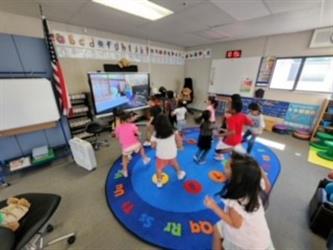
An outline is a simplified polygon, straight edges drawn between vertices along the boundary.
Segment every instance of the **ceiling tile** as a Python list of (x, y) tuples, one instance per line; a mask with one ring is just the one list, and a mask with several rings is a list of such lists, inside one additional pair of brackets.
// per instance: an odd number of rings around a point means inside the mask
[(289, 12), (294, 11), (311, 8), (315, 8), (319, 6), (320, 5), (322, 0), (264, 0), (271, 12), (274, 13)]
[(269, 11), (265, 6), (262, 0), (232, 0), (234, 1), (226, 0), (212, 0), (210, 1), (216, 5), (216, 6), (230, 15), (236, 19), (240, 21), (247, 20), (264, 16), (270, 15)]
[(175, 12), (178, 12), (183, 10), (194, 5), (207, 1), (208, 0), (149, 0), (155, 3), (171, 10)]

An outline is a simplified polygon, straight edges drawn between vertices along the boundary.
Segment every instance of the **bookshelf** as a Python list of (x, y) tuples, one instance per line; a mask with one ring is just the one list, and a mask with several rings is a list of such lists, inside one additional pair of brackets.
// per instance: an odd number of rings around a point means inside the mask
[(326, 133), (331, 134), (333, 135), (333, 100), (326, 99), (323, 103), (322, 106), (319, 117), (314, 128), (313, 133), (311, 139), (312, 142), (317, 133), (318, 132), (322, 132)]
[(69, 117), (68, 116), (69, 125), (72, 136), (73, 137), (77, 137), (81, 139), (88, 139), (95, 136), (93, 135), (95, 134), (86, 133), (85, 129), (88, 123), (92, 121), (92, 113), (91, 106), (89, 102), (89, 94), (87, 93), (76, 93), (78, 94), (74, 94), (70, 95), (70, 99), (72, 106), (72, 110)]

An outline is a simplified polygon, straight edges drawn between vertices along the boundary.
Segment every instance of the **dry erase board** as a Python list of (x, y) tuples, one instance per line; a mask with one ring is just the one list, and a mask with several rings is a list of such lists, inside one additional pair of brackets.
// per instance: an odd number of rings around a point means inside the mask
[(58, 121), (60, 118), (56, 102), (51, 83), (46, 79), (0, 79), (0, 131), (3, 131), (41, 124), (51, 122)]
[[(249, 58), (227, 59), (218, 59), (212, 61), (211, 70), (210, 80), (209, 85), (209, 93), (231, 95), (238, 92), (242, 96), (253, 96), (255, 82), (258, 71), (261, 58), (259, 57), (247, 57)], [(244, 83), (251, 81), (249, 88), (247, 90), (241, 87)]]

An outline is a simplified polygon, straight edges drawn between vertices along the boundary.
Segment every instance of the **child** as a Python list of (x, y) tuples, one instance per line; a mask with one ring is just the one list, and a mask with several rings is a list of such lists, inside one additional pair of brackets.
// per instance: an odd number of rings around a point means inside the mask
[(264, 172), (260, 168), (257, 162), (249, 156), (245, 155), (233, 154), (229, 163), (225, 167), (225, 174), (228, 181), (220, 193), (222, 200), (225, 204), (224, 209), (220, 208), (214, 200), (210, 197), (205, 197), (204, 204), (222, 219), (215, 225), (213, 239), (213, 249), (216, 250), (226, 249), (227, 250), (231, 249), (244, 250), (252, 249), (259, 250), (273, 250), (274, 248), (267, 223), (263, 204), (265, 200), (260, 199), (262, 192), (267, 198), (270, 191), (270, 183)]
[(186, 173), (181, 168), (177, 160), (177, 146), (179, 146), (180, 139), (178, 133), (175, 133), (167, 116), (161, 113), (156, 119), (154, 126), (155, 126), (155, 133), (152, 137), (151, 141), (152, 143), (152, 147), (156, 148), (157, 166), (156, 164), (157, 187), (159, 188), (163, 187), (162, 180), (163, 169), (169, 165), (173, 167), (177, 172), (177, 176), (179, 180), (185, 179)]
[(140, 135), (138, 128), (135, 124), (129, 121), (131, 115), (127, 113), (122, 113), (120, 116), (120, 124), (116, 128), (115, 133), (116, 137), (119, 141), (122, 147), (122, 155), (123, 175), (125, 178), (128, 177), (128, 165), (132, 154), (140, 152), (143, 159), (143, 162), (146, 166), (150, 162), (150, 158), (146, 156), (144, 149), (141, 144), (138, 138)]
[(212, 97), (209, 97), (207, 102), (208, 106), (207, 106), (206, 110), (210, 111), (210, 121), (211, 123), (215, 123), (216, 121), (216, 114), (215, 114), (217, 106), (217, 102), (214, 97), (210, 96)]
[(228, 117), (230, 117), (231, 104), (235, 102), (242, 102), (241, 97), (239, 94), (232, 94), (229, 100), (229, 97), (228, 100), (226, 104), (224, 116), (223, 114), (222, 118), (221, 129), (224, 130), (226, 130), (226, 121)]
[(149, 101), (150, 110), (149, 111), (149, 117), (150, 117), (147, 125), (146, 136), (146, 141), (142, 144), (145, 146), (150, 146), (151, 144), (150, 140), (152, 135), (154, 131), (154, 123), (155, 119), (158, 115), (162, 113), (162, 111), (160, 97), (157, 93), (156, 95), (152, 96)]
[(172, 112), (176, 109), (177, 105), (177, 102), (175, 97), (174, 96), (174, 92), (170, 90), (168, 91), (167, 92), (167, 96), (168, 98), (166, 107), (167, 113), (169, 116), (170, 121), (172, 126), (174, 127), (177, 121), (176, 122), (176, 117), (172, 115)]
[(186, 115), (187, 111), (186, 106), (186, 102), (182, 101), (179, 101), (178, 106), (172, 113), (173, 116), (176, 116), (177, 124), (177, 130), (181, 135), (183, 130), (186, 126)]
[[(217, 154), (215, 158), (217, 160), (223, 160), (224, 158), (223, 154), (230, 152), (233, 150), (244, 154), (244, 150), (241, 144), (242, 142), (242, 134), (244, 125), (252, 126), (252, 122), (245, 114), (241, 113), (242, 109), (242, 102), (237, 101), (231, 104), (231, 116), (226, 120), (227, 126), (227, 131), (220, 134), (221, 138), (216, 147), (216, 152)], [(223, 136), (225, 138), (222, 140)]]
[(206, 110), (204, 111), (203, 111), (201, 116), (200, 118), (201, 122), (200, 129), (200, 133), (197, 146), (198, 146), (198, 150), (197, 153), (193, 157), (195, 161), (199, 164), (205, 164), (206, 162), (206, 157), (211, 147), (212, 141), (213, 130), (213, 126), (211, 122), (209, 121), (211, 116), (210, 111)]
[(262, 114), (260, 106), (256, 103), (251, 103), (248, 108), (250, 112), (248, 116), (253, 122), (253, 127), (248, 128), (243, 137), (243, 142), (248, 141), (247, 153), (250, 154), (254, 145), (257, 136), (263, 133), (263, 129), (265, 128), (265, 124), (264, 117)]

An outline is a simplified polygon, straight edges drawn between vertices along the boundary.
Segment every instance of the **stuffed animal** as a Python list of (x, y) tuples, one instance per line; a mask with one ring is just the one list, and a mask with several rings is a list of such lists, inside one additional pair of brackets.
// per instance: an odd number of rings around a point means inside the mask
[(121, 68), (125, 68), (130, 66), (131, 65), (129, 61), (125, 58), (123, 58), (118, 62), (118, 66)]
[(31, 205), (30, 202), (23, 198), (19, 199), (19, 198), (12, 197), (12, 198), (7, 199), (7, 206), (0, 209), (0, 226), (2, 226), (11, 229), (12, 231), (16, 231), (19, 227), (20, 226), (19, 221), (21, 219), (27, 214)]
[(180, 98), (182, 101), (191, 102), (192, 100), (192, 95), (191, 97), (192, 90), (188, 88), (183, 88), (180, 94)]

